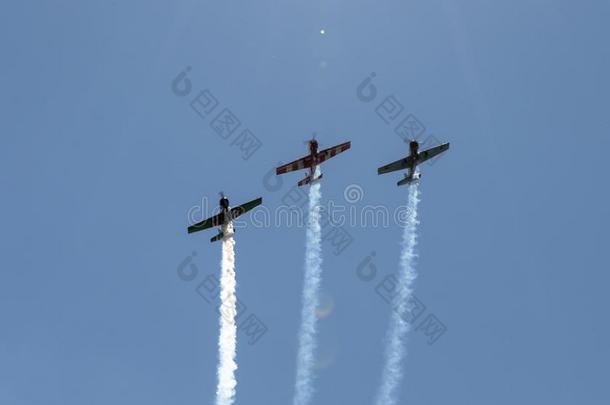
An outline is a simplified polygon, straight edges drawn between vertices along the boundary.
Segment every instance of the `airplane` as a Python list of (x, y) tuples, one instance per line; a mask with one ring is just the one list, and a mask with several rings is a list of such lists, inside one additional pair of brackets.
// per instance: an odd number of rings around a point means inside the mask
[(211, 243), (222, 239), (226, 236), (228, 237), (233, 235), (225, 235), (225, 234), (222, 228), (227, 225), (233, 220), (245, 213), (262, 204), (262, 198), (258, 198), (239, 206), (232, 208), (230, 207), (228, 198), (222, 193), (220, 193), (221, 198), (219, 202), (221, 212), (218, 214), (205, 220), (188, 227), (188, 232), (189, 234), (213, 227), (220, 227), (219, 232), (217, 235), (210, 239)]
[(387, 165), (383, 166), (378, 169), (378, 175), (404, 169), (408, 169), (404, 179), (400, 180), (397, 184), (397, 186), (408, 185), (418, 181), (421, 177), (420, 173), (416, 172), (416, 167), (420, 164), (449, 149), (449, 143), (445, 143), (423, 151), (419, 152), (419, 143), (414, 140), (409, 142), (410, 155), (405, 158), (396, 161)]
[(298, 187), (309, 184), (314, 184), (322, 178), (322, 174), (315, 178), (315, 167), (338, 154), (350, 149), (351, 145), (351, 142), (346, 142), (318, 152), (318, 143), (314, 136), (311, 140), (307, 141), (309, 149), (309, 155), (302, 158), (276, 168), (276, 175), (280, 175), (289, 172), (308, 168), (310, 172), (304, 176), (306, 177), (298, 182)]

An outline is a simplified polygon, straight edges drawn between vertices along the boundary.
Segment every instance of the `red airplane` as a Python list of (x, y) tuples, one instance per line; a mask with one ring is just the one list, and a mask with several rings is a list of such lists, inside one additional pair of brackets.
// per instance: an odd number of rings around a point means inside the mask
[(309, 155), (302, 158), (276, 168), (276, 174), (279, 175), (289, 172), (309, 168), (309, 174), (306, 174), (305, 178), (298, 182), (298, 186), (313, 184), (322, 178), (322, 174), (315, 178), (315, 170), (317, 166), (340, 153), (348, 150), (351, 146), (351, 142), (347, 142), (318, 152), (318, 143), (314, 136), (311, 140), (307, 141), (309, 146)]

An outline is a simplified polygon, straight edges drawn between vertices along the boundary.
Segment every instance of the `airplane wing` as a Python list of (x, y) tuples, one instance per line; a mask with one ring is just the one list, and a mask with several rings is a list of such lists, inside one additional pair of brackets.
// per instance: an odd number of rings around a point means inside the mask
[(234, 219), (245, 213), (262, 204), (262, 198), (258, 198), (256, 199), (251, 201), (247, 203), (241, 205), (237, 207), (231, 208), (231, 218)]
[(419, 164), (434, 157), (435, 156), (449, 149), (449, 143), (445, 143), (418, 153), (417, 158), (417, 164)]
[(408, 157), (401, 159), (398, 160), (382, 167), (378, 168), (378, 173), (379, 175), (391, 172), (400, 170), (405, 169), (410, 166), (411, 166), (412, 162), (412, 156), (408, 156)]
[(302, 158), (276, 168), (276, 175), (284, 174), (288, 172), (299, 170), (310, 167), (312, 163), (310, 155)]
[(205, 220), (188, 227), (188, 234), (214, 227), (222, 225), (224, 221), (224, 213), (221, 212), (215, 216), (209, 218)]
[(330, 148), (322, 150), (318, 153), (316, 157), (319, 164), (347, 150), (351, 148), (351, 142), (347, 142), (342, 144), (334, 146)]

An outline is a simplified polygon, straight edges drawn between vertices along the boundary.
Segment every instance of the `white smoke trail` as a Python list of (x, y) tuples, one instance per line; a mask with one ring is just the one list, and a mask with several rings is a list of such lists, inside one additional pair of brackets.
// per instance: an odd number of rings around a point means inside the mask
[(402, 249), (400, 260), (400, 269), (397, 288), (398, 292), (396, 299), (397, 305), (391, 315), (390, 324), (387, 336), (387, 343), (385, 353), (385, 363), (382, 375), (382, 382), (377, 394), (376, 405), (393, 405), (397, 403), (397, 396), (396, 389), (402, 377), (401, 363), (406, 354), (406, 335), (411, 327), (404, 318), (408, 308), (408, 304), (413, 292), (413, 283), (417, 276), (414, 266), (415, 258), (416, 233), (418, 224), (417, 215), (417, 208), (419, 200), (419, 193), (417, 183), (409, 186), (409, 196), (407, 216), (403, 232)]
[[(297, 357), (297, 363), (294, 405), (305, 405), (309, 403), (313, 392), (312, 383), (313, 374), (314, 354), (316, 343), (317, 318), (315, 312), (319, 299), (319, 288), (321, 280), (321, 269), (322, 260), (320, 215), (319, 208), (321, 196), (321, 191), (319, 182), (310, 186), (309, 195), (309, 203), (307, 219), (305, 269), (302, 305), (301, 323), (299, 334), (299, 345)], [(319, 176), (319, 168), (315, 169), (315, 177)]]
[(235, 322), (236, 310), (236, 286), (234, 252), (233, 226), (230, 222), (228, 225), (222, 227), (222, 232), (226, 235), (231, 235), (222, 239), (222, 247), (221, 276), (221, 289), (220, 296), (221, 300), (220, 315), (219, 354), (219, 361), (217, 373), (218, 379), (218, 383), (216, 395), (216, 405), (230, 405), (234, 402), (236, 382), (235, 376), (235, 372), (237, 365), (235, 360), (236, 356), (236, 326)]

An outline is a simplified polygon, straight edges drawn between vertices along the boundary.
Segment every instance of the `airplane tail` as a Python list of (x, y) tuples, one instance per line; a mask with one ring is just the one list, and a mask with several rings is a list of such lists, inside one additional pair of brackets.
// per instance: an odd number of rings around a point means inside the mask
[(224, 234), (222, 231), (219, 231), (219, 233), (217, 235), (210, 239), (211, 244), (212, 243), (220, 240), (224, 238), (225, 235)]
[(406, 177), (398, 182), (397, 181), (397, 186), (402, 186), (411, 183), (412, 179)]
[(405, 178), (404, 178), (398, 182), (397, 181), (397, 186), (408, 185), (418, 182), (421, 177), (421, 173), (416, 173), (411, 176), (405, 174)]
[(235, 231), (234, 227), (232, 231), (233, 232), (225, 233), (221, 230), (219, 230), (219, 232), (217, 235), (210, 239), (210, 241), (211, 243), (224, 239), (224, 238), (233, 236), (235, 232)]
[(298, 185), (299, 187), (310, 184), (312, 185), (319, 181), (322, 178), (323, 174), (321, 174), (317, 177), (315, 177), (312, 181), (312, 177), (311, 175), (307, 175), (305, 178), (298, 182)]

